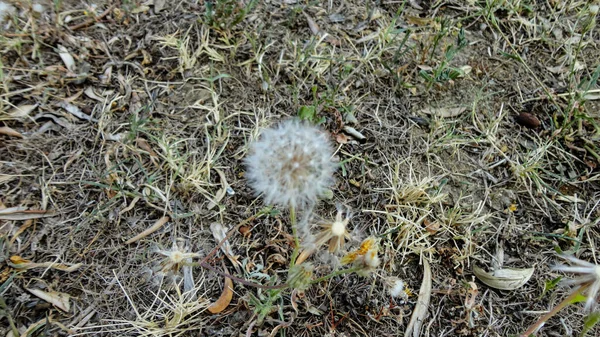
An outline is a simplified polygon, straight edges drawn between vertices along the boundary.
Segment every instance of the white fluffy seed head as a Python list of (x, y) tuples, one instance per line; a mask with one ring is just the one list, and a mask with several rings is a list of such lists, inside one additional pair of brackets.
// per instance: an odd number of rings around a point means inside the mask
[(333, 236), (340, 237), (346, 234), (346, 224), (342, 221), (336, 221), (332, 224), (331, 229), (331, 233)]
[(403, 280), (397, 278), (393, 278), (395, 279), (390, 280), (390, 285), (389, 292), (390, 296), (394, 298), (401, 297), (403, 298), (406, 297), (405, 286), (405, 284)]
[(364, 264), (369, 268), (373, 269), (377, 268), (380, 264), (380, 260), (378, 256), (378, 252), (377, 249), (372, 249), (368, 251), (367, 252), (364, 257)]
[(316, 202), (317, 198), (324, 193), (333, 181), (333, 174), (338, 164), (332, 161), (333, 150), (326, 134), (316, 127), (300, 121), (293, 119), (282, 122), (277, 126), (264, 130), (258, 140), (250, 145), (249, 156), (245, 159), (247, 168), (246, 176), (251, 186), (258, 194), (262, 194), (266, 203), (303, 208)]

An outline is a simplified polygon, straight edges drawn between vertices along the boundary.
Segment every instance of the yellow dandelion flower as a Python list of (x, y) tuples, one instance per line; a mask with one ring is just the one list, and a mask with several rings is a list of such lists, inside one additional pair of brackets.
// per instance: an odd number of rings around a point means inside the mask
[(363, 241), (358, 249), (348, 253), (342, 258), (341, 263), (343, 264), (347, 264), (355, 262), (359, 262), (363, 264), (363, 266), (369, 269), (375, 268), (380, 264), (380, 260), (378, 256), (377, 238), (369, 237)]

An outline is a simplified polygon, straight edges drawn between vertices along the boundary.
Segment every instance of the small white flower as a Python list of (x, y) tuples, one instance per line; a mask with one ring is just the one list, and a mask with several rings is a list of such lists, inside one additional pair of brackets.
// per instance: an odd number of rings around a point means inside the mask
[(562, 257), (572, 263), (572, 265), (559, 265), (552, 268), (553, 270), (577, 274), (581, 275), (577, 278), (565, 281), (564, 283), (570, 285), (576, 285), (586, 287), (585, 294), (587, 298), (585, 308), (586, 311), (591, 311), (594, 307), (600, 291), (600, 266), (577, 258), (573, 256), (563, 255)]
[(302, 208), (314, 204), (319, 196), (323, 194), (333, 181), (333, 174), (337, 166), (332, 160), (333, 151), (327, 134), (316, 127), (300, 121), (293, 119), (282, 122), (277, 126), (264, 130), (258, 140), (251, 144), (249, 154), (245, 161), (247, 168), (246, 176), (251, 186), (258, 194), (262, 194), (266, 204), (276, 204), (298, 208)]

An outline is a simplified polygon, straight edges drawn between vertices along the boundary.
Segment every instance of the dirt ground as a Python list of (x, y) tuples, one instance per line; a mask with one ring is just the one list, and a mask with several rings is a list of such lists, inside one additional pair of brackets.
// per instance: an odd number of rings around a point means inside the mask
[[(560, 251), (596, 264), (600, 230), (600, 35), (597, 1), (468, 0), (464, 1), (315, 1), (291, 0), (1, 1), (0, 170), (0, 336), (404, 336), (506, 336), (518, 336), (571, 293), (573, 287), (555, 283), (575, 276), (550, 269), (561, 262)], [(334, 218), (339, 207), (351, 209), (351, 238), (342, 249), (348, 253), (368, 237), (378, 238), (380, 267), (366, 275), (344, 274), (314, 284), (304, 292), (271, 290), (286, 281), (294, 241), (286, 208), (269, 208), (250, 188), (244, 174), (249, 145), (267, 127), (300, 116), (329, 133), (339, 165), (331, 191), (312, 212), (309, 221)], [(581, 304), (573, 304), (549, 319), (536, 336), (579, 336), (587, 316)], [(341, 268), (334, 257), (321, 251), (311, 256), (315, 279)], [(499, 281), (481, 272), (516, 268), (517, 279)], [(391, 279), (406, 283), (403, 296), (390, 297)], [(218, 249), (218, 235), (232, 230), (225, 245)], [(231, 301), (226, 298), (228, 291), (227, 273), (233, 276)], [(423, 325), (408, 324), (420, 311)], [(586, 335), (600, 336), (597, 326)]]

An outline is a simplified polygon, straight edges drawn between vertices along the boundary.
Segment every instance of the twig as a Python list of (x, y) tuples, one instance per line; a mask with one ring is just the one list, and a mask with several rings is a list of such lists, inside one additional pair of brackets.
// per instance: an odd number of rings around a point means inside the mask
[(85, 28), (93, 24), (108, 15), (116, 6), (116, 4), (113, 4), (103, 12), (99, 15), (82, 23), (69, 27), (72, 30), (77, 30), (83, 28)]
[(197, 265), (212, 271), (224, 277), (229, 278), (239, 283), (257, 288), (264, 289), (284, 289), (288, 287), (288, 285), (284, 283), (285, 284), (276, 285), (272, 286), (255, 283), (232, 275), (218, 269), (207, 263), (201, 262), (197, 264), (194, 263), (190, 265)]
[(350, 273), (355, 272), (361, 270), (361, 268), (359, 267), (354, 267), (352, 268), (344, 269), (336, 271), (324, 276), (311, 281), (310, 283), (313, 284), (319, 283), (323, 281), (327, 280), (333, 277)]
[[(521, 104), (527, 103), (529, 102), (547, 99), (549, 99), (549, 95), (545, 95), (541, 96), (535, 97), (521, 101)], [(567, 93), (556, 94), (553, 96), (557, 98), (573, 96), (582, 92), (565, 92)], [(586, 93), (587, 94), (600, 93), (600, 89), (592, 89), (594, 90), (589, 90), (584, 93), (584, 98)]]
[(130, 244), (139, 240), (151, 234), (159, 229), (166, 223), (170, 220), (168, 216), (165, 216), (156, 221), (155, 224), (150, 227), (134, 237), (126, 241), (125, 244)]

